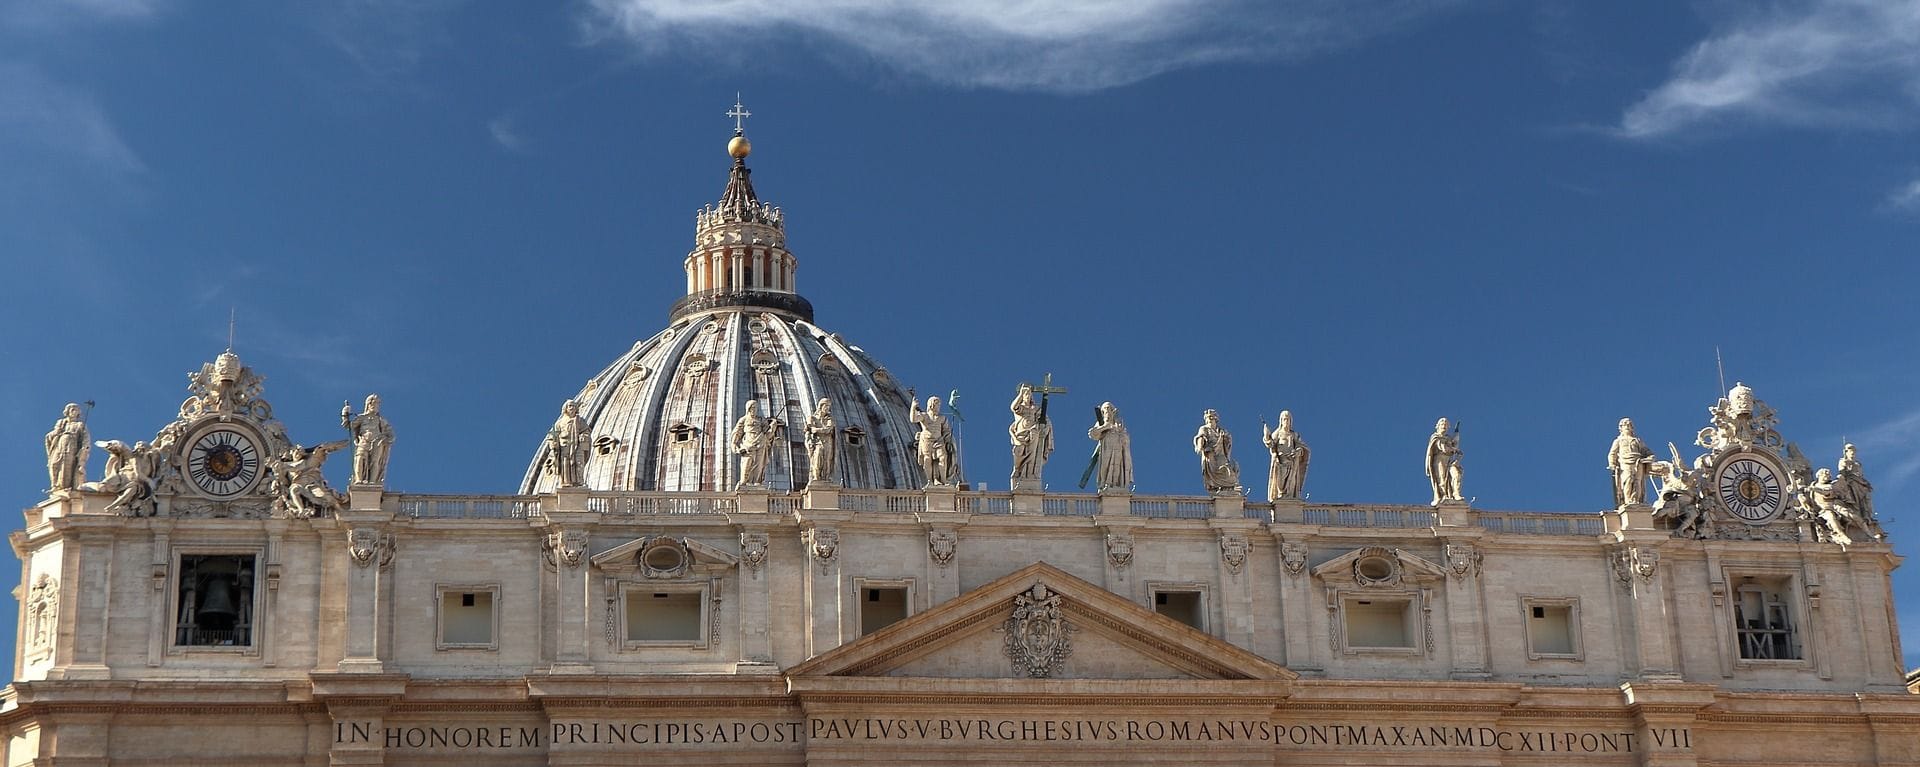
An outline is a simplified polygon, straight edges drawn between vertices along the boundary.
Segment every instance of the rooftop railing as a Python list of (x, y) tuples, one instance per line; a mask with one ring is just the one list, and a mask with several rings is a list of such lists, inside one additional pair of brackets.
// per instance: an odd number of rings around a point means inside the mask
[(399, 515), (417, 519), (523, 519), (541, 516), (541, 499), (531, 497), (499, 496), (450, 496), (409, 494), (397, 497)]
[[(542, 496), (489, 496), (397, 494), (387, 497), (401, 515), (416, 519), (528, 519), (542, 516)], [(613, 516), (657, 516), (722, 515), (738, 513), (740, 505), (734, 493), (644, 492), (590, 493), (586, 500), (587, 511)], [(1436, 525), (1435, 510), (1423, 505), (1310, 504), (1300, 508), (1301, 523), (1326, 527), (1421, 530)], [(1096, 517), (1102, 512), (1102, 497), (1086, 494), (1037, 494), (1038, 507), (1019, 507), (1012, 492), (967, 491), (956, 495), (956, 512), (964, 514), (1003, 516), (1019, 513), (1056, 517)], [(1591, 536), (1606, 533), (1606, 517), (1599, 513), (1476, 511), (1473, 516), (1482, 528), (1497, 533), (1552, 536)], [(926, 514), (928, 494), (909, 490), (859, 490), (838, 492), (838, 510), (877, 514)], [(1157, 519), (1210, 519), (1215, 515), (1215, 499), (1203, 496), (1131, 496), (1125, 500), (1129, 516)], [(804, 494), (768, 496), (767, 512), (784, 515), (805, 511)], [(1274, 504), (1247, 501), (1241, 506), (1245, 519), (1274, 522)]]
[(1397, 528), (1419, 528), (1432, 527), (1434, 523), (1434, 513), (1430, 508), (1404, 506), (1378, 505), (1323, 504), (1308, 506), (1304, 509), (1302, 521), (1306, 524), (1342, 527)]

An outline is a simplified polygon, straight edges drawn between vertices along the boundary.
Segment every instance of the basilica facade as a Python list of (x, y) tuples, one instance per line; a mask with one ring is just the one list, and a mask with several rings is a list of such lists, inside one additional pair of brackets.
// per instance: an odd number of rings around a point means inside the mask
[[(698, 213), (685, 287), (665, 329), (625, 350), (560, 408), (514, 496), (419, 494), (388, 489), (385, 465), (397, 431), (372, 396), (330, 435), (290, 435), (275, 417), (263, 377), (229, 349), (190, 376), (190, 397), (145, 440), (104, 439), (70, 406), (46, 436), (50, 487), (10, 538), (23, 569), (14, 682), (0, 694), (6, 765), (1060, 764), (1535, 765), (1920, 765), (1920, 698), (1905, 689), (1889, 574), (1899, 563), (1880, 530), (1863, 464), (1850, 448), (1821, 469), (1788, 439), (1774, 411), (1742, 384), (1713, 406), (1692, 447), (1652, 450), (1624, 420), (1609, 452), (1616, 508), (1601, 514), (1488, 511), (1464, 501), (1458, 431), (1441, 420), (1427, 444), (1428, 505), (1354, 505), (1302, 500), (1312, 452), (1288, 419), (1260, 438), (1270, 457), (1265, 478), (1232, 462), (1231, 435), (1212, 417), (1193, 437), (1208, 495), (1138, 496), (1123, 413), (1108, 403), (1087, 435), (1100, 447), (1087, 493), (1049, 493), (1038, 480), (1056, 439), (1046, 383), (1021, 387), (1009, 404), (1010, 490), (990, 493), (958, 484), (952, 429), (937, 397), (922, 400), (858, 345), (813, 323), (779, 209), (757, 199), (746, 162), (752, 147), (737, 129), (724, 194)], [(353, 464), (344, 488), (328, 484), (328, 460)]]

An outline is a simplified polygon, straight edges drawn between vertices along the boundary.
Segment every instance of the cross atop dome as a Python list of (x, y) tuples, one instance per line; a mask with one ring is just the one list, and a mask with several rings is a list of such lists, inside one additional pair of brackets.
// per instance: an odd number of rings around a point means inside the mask
[(735, 136), (744, 136), (744, 122), (746, 118), (751, 116), (751, 112), (746, 110), (741, 102), (739, 93), (737, 91), (736, 96), (736, 101), (731, 110), (726, 113), (726, 115), (735, 119)]

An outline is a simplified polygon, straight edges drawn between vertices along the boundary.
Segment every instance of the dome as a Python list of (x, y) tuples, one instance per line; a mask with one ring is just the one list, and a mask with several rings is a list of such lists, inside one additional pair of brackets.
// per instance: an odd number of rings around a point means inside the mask
[[(756, 401), (760, 413), (783, 422), (767, 464), (764, 485), (773, 493), (802, 489), (810, 483), (804, 426), (822, 400), (829, 401), (837, 439), (834, 482), (845, 488), (918, 489), (922, 483), (914, 453), (909, 394), (884, 368), (858, 347), (813, 324), (813, 307), (793, 289), (796, 261), (786, 247), (781, 210), (758, 201), (741, 152), (719, 203), (696, 212), (696, 245), (685, 261), (688, 294), (672, 306), (668, 328), (638, 343), (591, 379), (575, 399), (592, 443), (581, 477), (588, 489), (602, 491), (729, 491), (740, 483), (739, 457), (729, 448), (735, 424)], [(551, 493), (558, 481), (548, 469), (548, 443), (543, 436), (523, 480), (521, 493)]]

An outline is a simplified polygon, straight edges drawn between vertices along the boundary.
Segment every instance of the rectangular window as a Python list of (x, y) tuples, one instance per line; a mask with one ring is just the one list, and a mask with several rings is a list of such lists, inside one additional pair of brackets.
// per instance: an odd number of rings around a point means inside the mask
[(860, 633), (864, 636), (904, 619), (908, 614), (908, 587), (867, 587), (861, 589), (860, 612)]
[(497, 614), (496, 609), (498, 586), (438, 586), (439, 624), (438, 649), (496, 649)]
[(1522, 597), (1522, 605), (1525, 615), (1525, 630), (1530, 660), (1547, 659), (1578, 659), (1580, 655), (1578, 599), (1572, 598), (1545, 597)]
[(1347, 646), (1351, 649), (1415, 649), (1414, 633), (1411, 629), (1411, 600), (1403, 598), (1373, 598), (1369, 599), (1348, 599), (1343, 606)]
[(252, 641), (256, 558), (250, 554), (182, 554), (179, 559), (174, 645), (186, 647), (252, 647)]
[(626, 640), (631, 643), (704, 643), (704, 590), (661, 590), (642, 584), (627, 589), (624, 594), (625, 610)]
[(1201, 631), (1206, 631), (1204, 618), (1205, 614), (1203, 594), (1199, 591), (1189, 590), (1158, 590), (1153, 593), (1153, 605), (1155, 612)]
[(1732, 602), (1733, 618), (1738, 641), (1740, 658), (1744, 660), (1798, 660), (1803, 657), (1791, 600), (1792, 578), (1784, 576), (1767, 577), (1742, 576), (1735, 590)]

